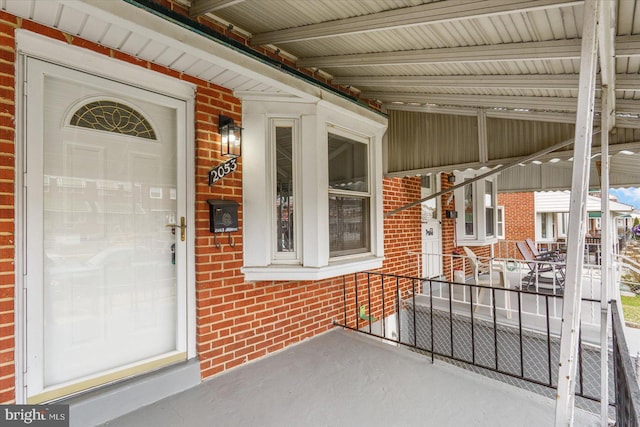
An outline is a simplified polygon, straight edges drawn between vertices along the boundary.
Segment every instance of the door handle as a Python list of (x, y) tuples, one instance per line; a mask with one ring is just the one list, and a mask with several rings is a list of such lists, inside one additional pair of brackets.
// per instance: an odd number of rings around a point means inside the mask
[(185, 241), (186, 226), (186, 222), (185, 217), (181, 217), (180, 221), (180, 225), (176, 224), (167, 224), (166, 227), (171, 227), (175, 232), (175, 228), (180, 228), (180, 235), (181, 241)]

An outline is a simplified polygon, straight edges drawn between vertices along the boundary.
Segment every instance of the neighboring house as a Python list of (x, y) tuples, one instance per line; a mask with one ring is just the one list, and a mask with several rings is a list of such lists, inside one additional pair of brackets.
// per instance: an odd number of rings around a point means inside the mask
[[(565, 242), (567, 236), (569, 217), (570, 191), (550, 191), (548, 192), (507, 193), (498, 194), (499, 211), (503, 211), (504, 223), (504, 231), (503, 238), (508, 241), (515, 241), (530, 238), (540, 243)], [(589, 195), (587, 199), (588, 222), (587, 233), (588, 237), (599, 237), (601, 228), (601, 198)], [(616, 201), (610, 200), (610, 208), (613, 224), (618, 225), (618, 218), (623, 219), (624, 215), (633, 212), (633, 207)]]

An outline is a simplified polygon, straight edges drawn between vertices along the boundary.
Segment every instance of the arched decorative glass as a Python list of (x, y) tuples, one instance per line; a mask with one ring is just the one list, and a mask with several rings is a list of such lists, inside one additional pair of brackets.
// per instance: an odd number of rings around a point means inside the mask
[(127, 105), (111, 100), (101, 100), (90, 102), (84, 105), (75, 112), (71, 118), (70, 125), (75, 126), (121, 134), (145, 139), (156, 140), (156, 135), (149, 121), (140, 113)]

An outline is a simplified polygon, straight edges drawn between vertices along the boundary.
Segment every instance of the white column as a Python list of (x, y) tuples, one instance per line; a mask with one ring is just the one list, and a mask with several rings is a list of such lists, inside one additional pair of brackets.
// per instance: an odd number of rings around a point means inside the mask
[(588, 193), (595, 87), (595, 76), (597, 53), (597, 13), (600, 0), (586, 0), (584, 4), (581, 61), (575, 135), (574, 155), (570, 207), (570, 217), (567, 244), (566, 273), (563, 306), (559, 362), (558, 383), (555, 422), (556, 427), (573, 425), (576, 372), (580, 328), (583, 260), (583, 252), (586, 229), (586, 204)]
[(601, 258), (601, 329), (600, 339), (601, 349), (601, 427), (608, 427), (608, 349), (609, 291), (612, 281), (611, 269), (613, 258), (613, 251), (611, 235), (611, 225), (612, 219), (610, 214), (609, 191), (609, 136), (608, 127), (610, 114), (606, 113), (610, 107), (609, 98), (609, 93), (604, 87), (601, 93), (602, 111), (601, 122), (603, 130), (601, 134), (601, 206)]
[(611, 0), (601, 4), (599, 17), (598, 38), (602, 87), (601, 94), (602, 111), (601, 116), (601, 166), (600, 170), (601, 182), (601, 221), (602, 225), (601, 236), (601, 301), (600, 340), (601, 348), (600, 352), (601, 360), (601, 388), (600, 423), (602, 427), (608, 427), (609, 423), (608, 411), (609, 407), (608, 367), (609, 361), (608, 342), (610, 310), (608, 302), (612, 295), (616, 282), (613, 273), (614, 257), (613, 240), (614, 225), (610, 214), (609, 191), (609, 175), (610, 171), (609, 150), (609, 135), (615, 124), (615, 41), (616, 1)]

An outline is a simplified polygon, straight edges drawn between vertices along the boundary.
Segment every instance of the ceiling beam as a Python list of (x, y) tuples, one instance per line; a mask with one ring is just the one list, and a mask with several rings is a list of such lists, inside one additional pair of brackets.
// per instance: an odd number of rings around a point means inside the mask
[[(301, 67), (347, 67), (428, 64), (457, 63), (494, 62), (536, 60), (569, 59), (580, 59), (581, 39), (571, 39), (537, 42), (509, 43), (490, 45), (426, 49), (391, 52), (385, 52), (339, 55), (300, 58), (296, 64)], [(640, 56), (640, 34), (630, 36), (619, 36), (615, 38), (616, 45), (615, 52), (615, 57), (623, 57)]]
[[(389, 87), (433, 88), (482, 89), (561, 89), (578, 90), (578, 74), (565, 74), (545, 75), (537, 74), (535, 75), (465, 75), (443, 76), (343, 76), (332, 79), (332, 84), (355, 86), (359, 88), (380, 86)], [(621, 91), (640, 91), (640, 74), (615, 74), (615, 80), (609, 77), (609, 88)], [(597, 80), (597, 87), (601, 86), (600, 78)]]
[(584, 1), (552, 0), (469, 0), (465, 1), (448, 1), (436, 2), (409, 7), (400, 8), (349, 18), (256, 34), (250, 41), (253, 46), (287, 43), (299, 41), (341, 36), (358, 33), (388, 30), (399, 28), (464, 20), (513, 13), (521, 13), (534, 10), (582, 5)]
[[(362, 92), (361, 96), (366, 99), (379, 100), (385, 102), (401, 102), (427, 104), (493, 108), (514, 108), (523, 109), (542, 110), (577, 111), (577, 98), (571, 97), (564, 98), (556, 97), (499, 96), (489, 95), (467, 95), (445, 94), (424, 94), (397, 92), (372, 91), (374, 92)], [(640, 103), (637, 103), (636, 110), (640, 110)]]
[[(526, 111), (515, 109), (494, 109), (490, 108), (486, 110), (487, 118), (507, 119), (559, 123), (575, 123), (576, 115), (570, 112), (536, 111)], [(386, 111), (394, 110), (418, 112), (436, 114), (443, 114), (469, 116), (476, 116), (478, 108), (449, 106), (427, 105), (395, 104), (385, 104)], [(621, 128), (625, 128), (640, 129), (640, 118), (634, 117), (616, 116), (616, 127)], [(623, 108), (626, 104), (623, 101)]]
[[(456, 88), (482, 88), (497, 89), (501, 88), (524, 89), (578, 89), (579, 74), (560, 74), (558, 75), (465, 75), (443, 76), (348, 76), (332, 78), (332, 84), (356, 86), (360, 88), (370, 86), (386, 86), (422, 88), (439, 88), (443, 87)], [(635, 75), (636, 85), (640, 87), (640, 75)]]
[(246, 0), (194, 0), (189, 10), (189, 15), (192, 17), (203, 15), (207, 13), (213, 12), (224, 8), (229, 7), (242, 2)]
[[(405, 103), (430, 104), (445, 106), (481, 107), (488, 108), (504, 108), (545, 111), (553, 110), (560, 111), (577, 111), (577, 97), (549, 97), (478, 95), (436, 94), (426, 94), (397, 92), (371, 91), (373, 92), (362, 92), (360, 96), (366, 99), (379, 100), (387, 103), (400, 102)], [(617, 99), (616, 108), (616, 113), (640, 114), (640, 102), (635, 100)], [(595, 106), (596, 112), (600, 112), (600, 103), (597, 98)]]
[[(301, 58), (296, 62), (299, 67), (338, 67), (428, 64), (509, 61), (556, 59), (578, 59), (580, 55), (580, 39), (571, 39), (538, 42), (508, 43), (492, 45), (426, 49), (389, 52), (337, 55)], [(640, 44), (640, 36), (637, 43)]]

